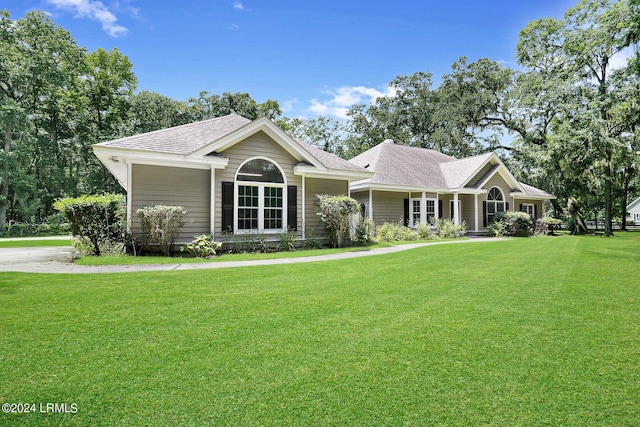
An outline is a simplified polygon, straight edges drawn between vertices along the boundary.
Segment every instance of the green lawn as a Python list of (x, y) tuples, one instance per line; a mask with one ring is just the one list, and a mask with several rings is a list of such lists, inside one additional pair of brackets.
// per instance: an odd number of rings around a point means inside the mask
[(71, 246), (72, 242), (70, 238), (61, 237), (60, 239), (44, 240), (34, 240), (26, 239), (12, 240), (8, 240), (0, 239), (0, 248), (8, 248), (31, 247), (56, 246)]
[(0, 414), (0, 425), (68, 425), (77, 426), (208, 425), (311, 426), (339, 425), (554, 426), (634, 426), (640, 417), (640, 234), (619, 234), (620, 238), (578, 237), (537, 238), (470, 244), (440, 245), (387, 255), (331, 262), (232, 269), (74, 276), (3, 273), (0, 278), (0, 402), (77, 404), (77, 414)]
[(377, 243), (367, 247), (356, 247), (308, 249), (302, 248), (295, 251), (291, 251), (260, 253), (233, 253), (235, 254), (222, 253), (210, 258), (199, 258), (190, 256), (188, 253), (177, 253), (174, 257), (158, 256), (136, 256), (124, 255), (102, 256), (83, 256), (74, 262), (79, 265), (127, 265), (150, 264), (173, 264), (196, 263), (207, 263), (256, 260), (306, 257), (358, 251), (368, 251), (372, 249), (413, 243), (430, 242), (426, 240), (418, 241), (383, 243)]

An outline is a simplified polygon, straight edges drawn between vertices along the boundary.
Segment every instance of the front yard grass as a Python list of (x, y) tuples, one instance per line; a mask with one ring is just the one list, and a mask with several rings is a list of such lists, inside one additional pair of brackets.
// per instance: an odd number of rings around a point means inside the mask
[(102, 256), (98, 257), (94, 256), (82, 256), (74, 262), (79, 265), (127, 265), (150, 264), (170, 264), (223, 262), (290, 258), (294, 258), (350, 252), (361, 251), (368, 251), (372, 249), (414, 243), (444, 241), (453, 239), (435, 240), (423, 240), (400, 242), (377, 243), (366, 247), (325, 248), (315, 249), (300, 248), (294, 251), (269, 252), (265, 253), (225, 253), (209, 258), (201, 258), (193, 257), (186, 253), (177, 252), (174, 257), (158, 256), (140, 256), (120, 255)]
[(63, 246), (71, 246), (72, 242), (71, 238), (67, 237), (67, 238), (62, 237), (59, 239), (51, 239), (41, 240), (25, 238), (21, 239), (9, 240), (0, 239), (0, 248), (15, 248), (28, 247)]
[(637, 425), (640, 390), (640, 233), (620, 234), (616, 238), (588, 237), (533, 238), (475, 244), (438, 245), (388, 255), (329, 262), (216, 270), (95, 275), (50, 275), (3, 273), (0, 277), (0, 403), (76, 403), (78, 413), (0, 413), (0, 425), (194, 425), (304, 425), (487, 425), (532, 426)]

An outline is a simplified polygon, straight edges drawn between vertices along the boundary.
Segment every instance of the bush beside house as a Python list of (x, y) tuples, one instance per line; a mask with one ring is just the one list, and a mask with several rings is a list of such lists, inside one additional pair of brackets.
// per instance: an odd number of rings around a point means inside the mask
[(54, 208), (63, 213), (69, 221), (72, 235), (76, 238), (75, 244), (78, 249), (85, 249), (88, 253), (99, 256), (108, 248), (118, 247), (120, 251), (124, 250), (126, 231), (126, 211), (124, 207), (124, 196), (115, 194), (83, 196), (76, 198), (68, 198), (60, 199), (54, 204)]

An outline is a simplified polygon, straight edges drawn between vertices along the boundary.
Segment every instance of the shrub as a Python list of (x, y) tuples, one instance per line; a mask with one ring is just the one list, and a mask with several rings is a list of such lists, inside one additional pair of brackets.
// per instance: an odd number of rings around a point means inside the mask
[(438, 235), (442, 238), (460, 238), (464, 236), (466, 232), (466, 224), (464, 221), (457, 225), (454, 224), (454, 222), (448, 219), (438, 219), (437, 224)]
[(141, 219), (142, 237), (142, 242), (144, 246), (157, 245), (162, 254), (169, 256), (173, 251), (175, 242), (184, 226), (187, 212), (182, 206), (175, 206), (156, 205), (139, 208), (136, 212)]
[(353, 216), (359, 213), (360, 209), (360, 204), (355, 200), (346, 196), (340, 196), (318, 195), (317, 197), (321, 219), (326, 227), (334, 247), (342, 247), (346, 246), (350, 243), (352, 234), (351, 225)]
[(371, 218), (364, 218), (360, 215), (357, 222), (355, 229), (355, 240), (360, 244), (366, 246), (373, 244), (373, 233), (375, 228), (375, 224)]
[(295, 231), (290, 229), (285, 232), (279, 234), (279, 238), (278, 251), (295, 251), (295, 245), (296, 235)]
[(236, 234), (224, 234), (224, 240), (225, 252), (234, 253), (263, 253), (268, 252), (269, 248), (265, 234), (257, 232), (246, 232), (248, 233)]
[(496, 237), (527, 237), (531, 235), (533, 230), (533, 222), (528, 214), (524, 212), (501, 212), (496, 214), (494, 222), (491, 223), (490, 228)]
[(544, 217), (537, 219), (535, 233), (538, 234), (543, 234), (554, 235), (554, 231), (556, 231), (560, 229), (562, 225), (562, 220), (550, 217)]
[(376, 240), (380, 242), (409, 241), (418, 240), (418, 233), (410, 228), (398, 223), (389, 223), (385, 222), (384, 224), (376, 228)]
[(216, 255), (216, 251), (221, 248), (222, 244), (223, 243), (214, 241), (214, 236), (211, 234), (205, 234), (194, 237), (196, 238), (193, 241), (185, 245), (180, 251), (186, 251), (194, 256), (202, 258), (207, 258)]
[(306, 227), (305, 230), (305, 239), (303, 243), (303, 247), (307, 249), (317, 249), (322, 247), (322, 243), (323, 239), (321, 237), (317, 237), (313, 228)]
[(126, 230), (126, 214), (124, 206), (124, 199), (122, 195), (108, 194), (89, 196), (85, 195), (77, 198), (64, 198), (55, 202), (54, 208), (63, 213), (69, 221), (71, 232), (73, 236), (88, 243), (92, 254), (99, 256), (103, 246), (111, 246), (115, 243), (123, 243)]

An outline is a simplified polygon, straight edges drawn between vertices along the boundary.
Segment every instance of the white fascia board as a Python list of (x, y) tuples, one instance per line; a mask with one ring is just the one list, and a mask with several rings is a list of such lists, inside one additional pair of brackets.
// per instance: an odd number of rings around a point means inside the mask
[(506, 167), (495, 153), (493, 153), (492, 160), (494, 157), (497, 161), (499, 166), (488, 176), (480, 183), (476, 186), (481, 189), (497, 172), (504, 180), (508, 184), (513, 188), (520, 190), (520, 192), (524, 193), (524, 190), (520, 184)]
[(132, 161), (135, 163), (140, 163), (164, 165), (176, 167), (197, 168), (207, 169), (212, 167), (218, 169), (222, 169), (227, 166), (229, 159), (222, 157), (207, 156), (198, 158), (192, 158), (188, 155), (167, 153), (139, 150), (123, 149), (119, 148), (98, 146), (94, 145), (94, 153), (100, 158)]
[[(498, 157), (495, 153), (496, 152), (491, 152), (491, 156), (488, 157), (481, 165), (476, 168), (476, 170), (471, 173), (465, 181), (460, 184), (460, 187), (465, 187), (469, 182), (472, 179), (481, 171), (484, 166), (494, 158), (500, 161)], [(459, 159), (462, 160), (464, 159)]]
[(123, 159), (121, 162), (119, 156), (112, 156), (110, 153), (103, 150), (96, 150), (94, 145), (94, 153), (101, 162), (117, 180), (126, 192), (128, 189), (128, 164)]
[(353, 180), (355, 179), (370, 178), (374, 173), (366, 172), (351, 171), (338, 169), (319, 168), (308, 165), (296, 165), (293, 169), (295, 175), (303, 176), (303, 175), (309, 178), (321, 178), (344, 179)]
[(252, 122), (242, 127), (212, 143), (190, 154), (188, 158), (200, 158), (211, 152), (221, 152), (246, 139), (259, 131), (263, 131), (298, 161), (304, 161), (320, 168), (324, 166), (310, 153), (306, 150), (296, 141), (278, 127), (277, 125), (267, 118), (263, 117)]
[(351, 191), (360, 191), (367, 190), (401, 192), (423, 192), (445, 194), (451, 194), (455, 193), (464, 194), (484, 194), (488, 191), (480, 189), (458, 188), (444, 188), (432, 187), (410, 186), (406, 186), (390, 184), (384, 184), (370, 183), (368, 179), (360, 181), (352, 182), (350, 186)]
[(628, 211), (635, 208), (636, 206), (636, 205), (640, 204), (640, 197), (639, 197), (627, 205), (627, 211)]
[(535, 195), (522, 192), (510, 192), (510, 197), (514, 197), (518, 199), (540, 200), (544, 201), (545, 200), (557, 199), (556, 198), (558, 197), (551, 195)]
[(432, 193), (443, 192), (449, 192), (447, 189), (431, 187), (408, 186), (404, 186), (391, 184), (383, 184), (371, 183), (367, 181), (362, 181), (352, 182), (350, 186), (351, 191), (357, 191), (368, 190), (398, 192), (428, 192)]
[(223, 169), (227, 166), (229, 159), (218, 157), (209, 157), (197, 159), (187, 159), (184, 155), (165, 153), (152, 152), (140, 150), (121, 149), (117, 148), (94, 145), (93, 148), (96, 156), (114, 176), (125, 190), (128, 191), (128, 177), (129, 165), (134, 164), (141, 164), (172, 167), (199, 169)]

